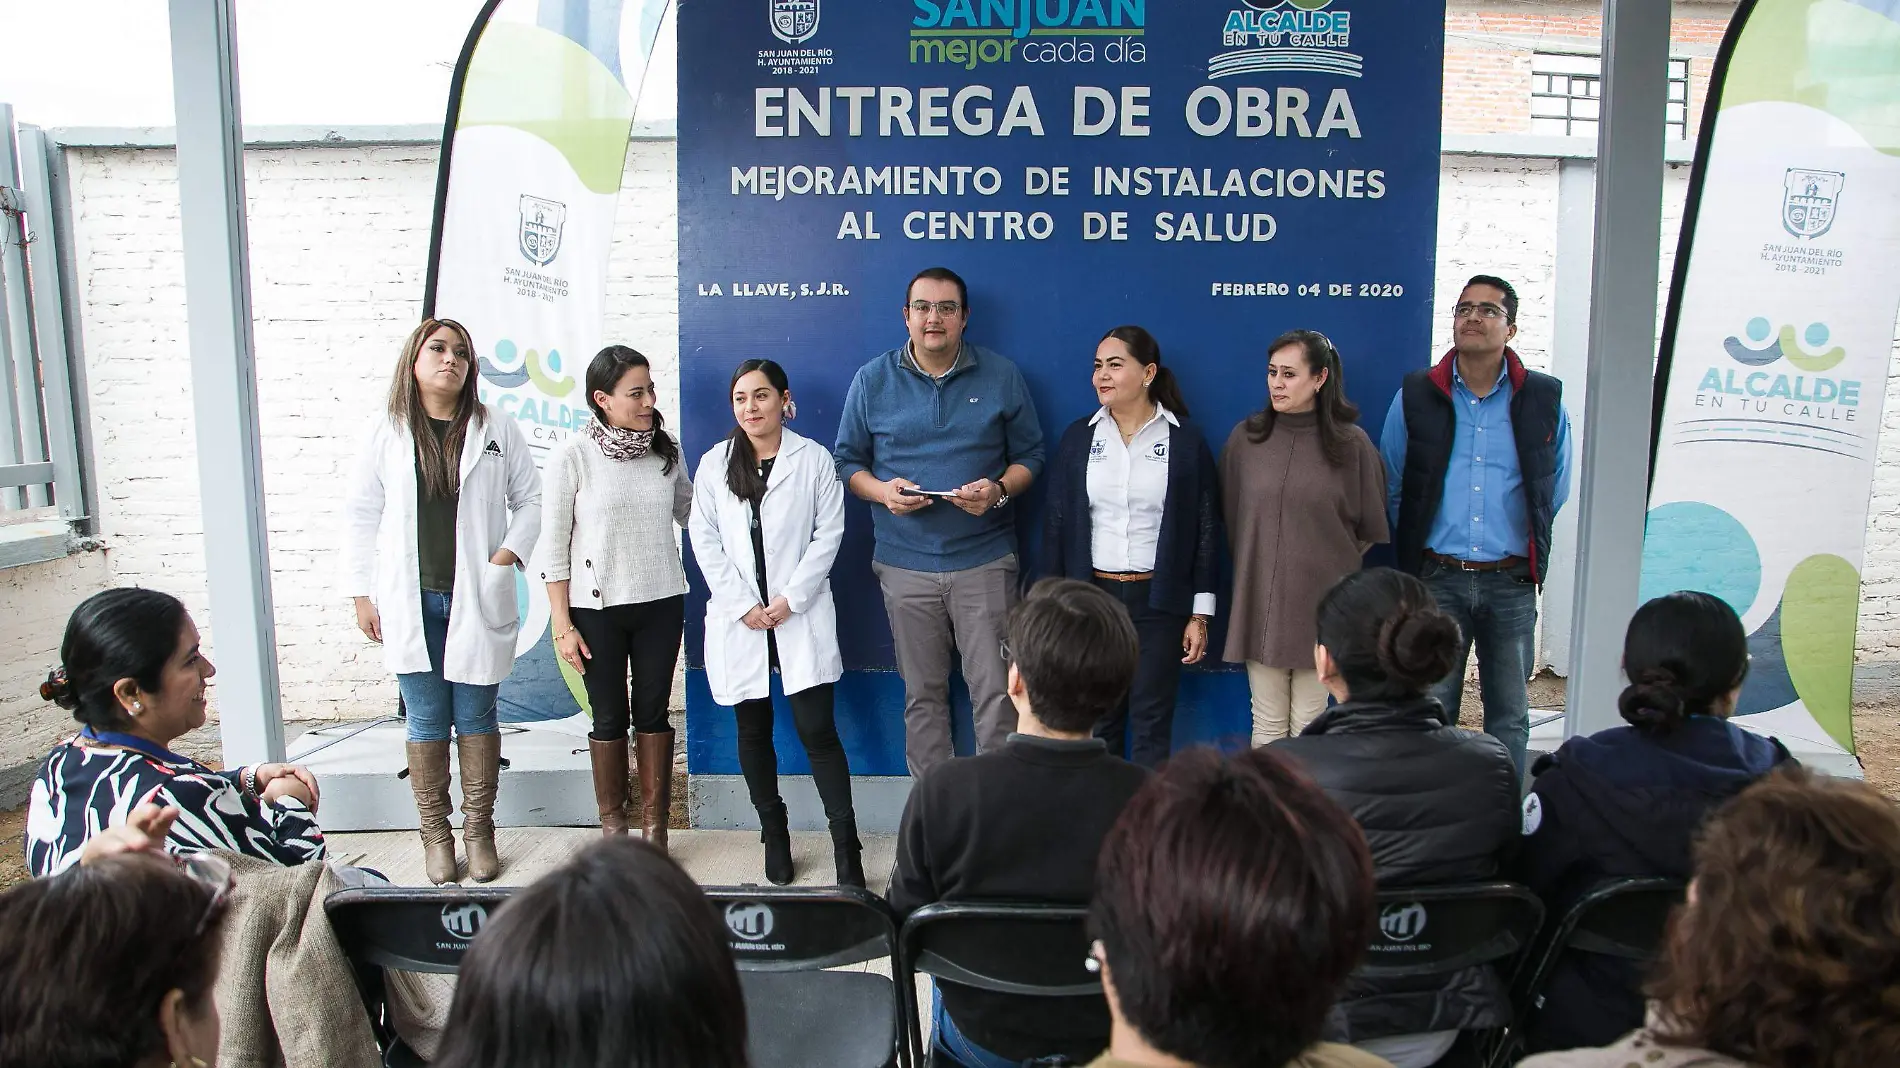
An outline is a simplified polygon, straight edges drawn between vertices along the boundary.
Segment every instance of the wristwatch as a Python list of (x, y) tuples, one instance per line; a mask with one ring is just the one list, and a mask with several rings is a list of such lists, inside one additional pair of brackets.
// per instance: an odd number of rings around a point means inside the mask
[(1011, 500), (1011, 496), (1003, 482), (999, 479), (995, 478), (988, 479), (996, 484), (999, 490), (999, 498), (992, 504), (992, 509), (1001, 507), (1005, 505)]

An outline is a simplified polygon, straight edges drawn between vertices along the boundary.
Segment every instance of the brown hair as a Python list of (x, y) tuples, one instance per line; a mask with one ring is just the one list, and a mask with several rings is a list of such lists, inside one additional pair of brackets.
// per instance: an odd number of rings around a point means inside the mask
[(1152, 1047), (1205, 1068), (1245, 1068), (1285, 1064), (1320, 1038), (1330, 1008), (1370, 941), (1375, 914), (1373, 866), (1364, 835), (1350, 814), (1323, 792), (1294, 761), (1267, 747), (1227, 757), (1209, 748), (1192, 748), (1168, 761), (1128, 802), (1099, 852), (1091, 926), (1102, 945), (1121, 1015)]
[[(1359, 409), (1344, 396), (1343, 362), (1330, 339), (1316, 330), (1289, 330), (1274, 339), (1267, 348), (1269, 362), (1273, 353), (1288, 347), (1298, 347), (1302, 353), (1309, 372), (1316, 376), (1326, 372), (1327, 377), (1318, 390), (1315, 408), (1322, 454), (1329, 465), (1337, 467), (1345, 460), (1349, 439), (1346, 428), (1358, 420)], [(1266, 441), (1274, 431), (1277, 415), (1269, 397), (1263, 408), (1246, 419), (1249, 440), (1256, 444)]]
[(1125, 699), (1134, 681), (1139, 650), (1137, 635), (1127, 609), (1113, 597), (1093, 584), (1064, 578), (1042, 578), (1009, 614), (1006, 629), (1008, 653), (1023, 682), (1033, 714), (1048, 727), (1065, 732), (1086, 732)]
[(0, 1065), (132, 1065), (167, 1051), (159, 1009), (171, 990), (180, 990), (191, 1013), (209, 1011), (223, 927), (222, 909), (212, 888), (186, 875), (166, 859), (146, 854), (124, 854), (16, 886), (0, 896), (0, 1019)]
[[(455, 320), (426, 318), (408, 336), (393, 376), (387, 409), (392, 420), (413, 437), (425, 493), (432, 499), (445, 499), (459, 492), (459, 460), (468, 427), (481, 409), (479, 398), (479, 370), (475, 364), (474, 345), (469, 331)], [(430, 429), (414, 371), (424, 344), (437, 330), (445, 328), (455, 331), (468, 351), (470, 365), (448, 434), (439, 441)]]
[(1746, 790), (1709, 819), (1696, 848), (1694, 902), (1676, 914), (1651, 992), (1665, 1011), (1660, 1037), (1673, 1044), (1703, 1048), (1765, 1068), (1848, 1068), (1891, 1063), (1900, 1055), (1900, 846), (1900, 810), (1864, 782), (1832, 778), (1796, 768), (1772, 774)]

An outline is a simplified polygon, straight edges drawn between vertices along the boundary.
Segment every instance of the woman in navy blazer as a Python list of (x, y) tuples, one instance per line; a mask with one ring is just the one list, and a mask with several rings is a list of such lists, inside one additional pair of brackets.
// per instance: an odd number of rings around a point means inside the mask
[(1101, 409), (1068, 427), (1047, 470), (1043, 574), (1094, 581), (1129, 609), (1141, 646), (1137, 671), (1128, 699), (1099, 723), (1096, 731), (1114, 753), (1151, 768), (1170, 755), (1174, 709), (1181, 665), (1199, 662), (1207, 649), (1209, 623), (1214, 612), (1220, 517), (1217, 468), (1202, 432), (1192, 423), (1171, 370), (1161, 365), (1160, 347), (1145, 328), (1130, 325), (1109, 330), (1095, 351), (1093, 381)]

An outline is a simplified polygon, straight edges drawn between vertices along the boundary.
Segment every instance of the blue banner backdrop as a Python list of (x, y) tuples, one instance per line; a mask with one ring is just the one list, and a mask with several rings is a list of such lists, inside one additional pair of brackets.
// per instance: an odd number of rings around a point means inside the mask
[[(1265, 343), (1287, 328), (1322, 329), (1343, 353), (1348, 390), (1374, 434), (1402, 374), (1429, 359), (1438, 195), (1444, 3), (1440, 0), (1174, 0), (690, 0), (679, 5), (680, 324), (684, 442), (693, 462), (733, 427), (725, 389), (743, 358), (770, 357), (785, 365), (799, 401), (797, 430), (828, 445), (852, 374), (875, 354), (904, 343), (903, 287), (920, 268), (944, 264), (967, 278), (973, 311), (967, 337), (1014, 359), (1026, 375), (1051, 449), (1066, 425), (1096, 410), (1090, 375), (1095, 343), (1108, 328), (1131, 321), (1150, 328), (1212, 444), (1264, 402)], [(864, 503), (850, 499), (846, 540), (832, 575), (847, 675), (837, 691), (840, 726), (855, 774), (903, 775), (902, 687), (871, 562), (871, 531)], [(1244, 674), (1217, 661), (1225, 620), (1217, 621), (1208, 667), (1183, 678), (1176, 741), (1244, 741), (1249, 722)], [(733, 717), (710, 701), (700, 656), (704, 587), (696, 572), (687, 633), (691, 771), (737, 773)], [(1025, 576), (1034, 576), (1040, 502), (1034, 493), (1018, 512)], [(808, 770), (784, 712), (779, 747), (785, 772)], [(970, 748), (968, 703), (959, 694), (958, 751)]]

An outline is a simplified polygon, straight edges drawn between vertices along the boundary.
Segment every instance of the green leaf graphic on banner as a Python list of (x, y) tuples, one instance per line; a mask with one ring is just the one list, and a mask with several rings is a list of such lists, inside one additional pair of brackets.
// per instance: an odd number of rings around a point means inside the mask
[(466, 72), (458, 127), (508, 126), (542, 139), (562, 153), (586, 188), (609, 196), (619, 191), (635, 104), (625, 88), (593, 54), (565, 36), (530, 25), (502, 22), (488, 25)]
[(1799, 697), (1818, 724), (1848, 752), (1855, 752), (1851, 726), (1852, 678), (1860, 578), (1852, 564), (1836, 555), (1819, 554), (1799, 562), (1788, 576), (1782, 600), (1782, 645), (1789, 673)]
[(1775, 101), (1803, 104), (1826, 112), (1849, 124), (1880, 152), (1900, 156), (1900, 21), (1848, 0), (1764, 0), (1756, 5), (1731, 59), (1720, 105), (1724, 110), (1756, 102)]

